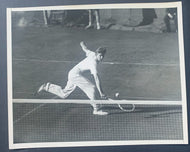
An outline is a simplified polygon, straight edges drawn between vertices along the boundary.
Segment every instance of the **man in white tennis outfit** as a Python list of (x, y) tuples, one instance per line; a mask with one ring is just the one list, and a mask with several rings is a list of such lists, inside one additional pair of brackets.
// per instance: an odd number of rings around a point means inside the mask
[[(62, 87), (54, 84), (49, 83), (49, 82), (44, 84), (39, 88), (38, 93), (42, 91), (43, 90), (54, 94), (64, 99), (68, 97), (75, 89), (77, 87), (79, 87), (88, 97), (92, 101), (96, 99), (95, 94), (95, 89), (97, 86), (97, 89), (100, 95), (100, 97), (105, 99), (106, 97), (102, 90), (101, 84), (97, 70), (97, 66), (103, 59), (106, 52), (106, 48), (99, 47), (95, 52), (92, 51), (88, 49), (84, 42), (80, 42), (82, 49), (86, 54), (86, 58), (84, 59), (71, 69), (68, 74), (68, 79), (67, 84), (63, 90)], [(99, 110), (99, 106), (98, 105), (93, 103), (94, 104), (91, 104), (94, 110), (93, 109), (93, 114), (98, 115), (107, 115), (108, 113), (101, 110)], [(94, 78), (96, 86), (90, 81), (85, 77), (81, 74), (86, 71), (90, 71)]]

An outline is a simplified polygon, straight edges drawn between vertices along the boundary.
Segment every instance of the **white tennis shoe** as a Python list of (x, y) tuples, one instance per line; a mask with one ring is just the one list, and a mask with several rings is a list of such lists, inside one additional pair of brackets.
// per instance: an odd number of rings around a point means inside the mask
[(49, 83), (45, 83), (40, 86), (37, 92), (38, 93), (39, 93), (44, 90), (45, 91), (47, 91), (49, 89), (50, 83), (48, 82)]
[(108, 115), (108, 112), (105, 112), (101, 110), (94, 110), (93, 113), (95, 115)]

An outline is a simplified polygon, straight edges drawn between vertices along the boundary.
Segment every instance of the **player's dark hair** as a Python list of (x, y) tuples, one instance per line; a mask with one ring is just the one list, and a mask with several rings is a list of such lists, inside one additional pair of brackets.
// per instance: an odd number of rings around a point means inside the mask
[(104, 56), (106, 52), (106, 48), (104, 47), (100, 47), (95, 51), (97, 55), (99, 53), (103, 55), (101, 56)]

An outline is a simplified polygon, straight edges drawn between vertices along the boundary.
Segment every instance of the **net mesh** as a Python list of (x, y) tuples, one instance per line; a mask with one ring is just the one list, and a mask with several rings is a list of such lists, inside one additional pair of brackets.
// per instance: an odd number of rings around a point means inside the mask
[(14, 103), (13, 106), (14, 121), (13, 125), (14, 129), (14, 143), (23, 143), (46, 142), (57, 142), (92, 141), (106, 141), (129, 140), (179, 140), (183, 139), (182, 118), (182, 107), (178, 105), (174, 106), (164, 105), (136, 105), (135, 111), (129, 113), (120, 110), (117, 105), (103, 105), (102, 110), (109, 112), (109, 115), (103, 116), (93, 115), (91, 106), (87, 104), (66, 104), (60, 103), (54, 104), (50, 103), (46, 103), (40, 104), (34, 103), (27, 104), (29, 103)]

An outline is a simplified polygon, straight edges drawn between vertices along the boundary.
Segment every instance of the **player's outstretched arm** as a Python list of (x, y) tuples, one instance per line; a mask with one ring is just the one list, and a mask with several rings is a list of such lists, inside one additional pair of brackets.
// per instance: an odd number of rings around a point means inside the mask
[(82, 49), (86, 54), (87, 56), (88, 54), (88, 53), (92, 52), (87, 48), (86, 44), (82, 41), (81, 40), (80, 45)]

